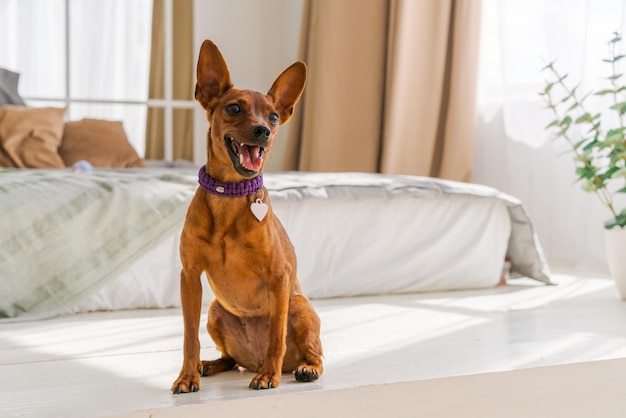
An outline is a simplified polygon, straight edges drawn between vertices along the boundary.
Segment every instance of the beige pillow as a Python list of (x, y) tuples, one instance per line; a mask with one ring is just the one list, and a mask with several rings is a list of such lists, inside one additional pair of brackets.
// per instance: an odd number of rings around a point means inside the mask
[(95, 167), (113, 167), (117, 168), (132, 167), (145, 167), (144, 163), (128, 140), (122, 122), (93, 119), (82, 119), (84, 120), (66, 123), (59, 153), (66, 166), (70, 167), (79, 160), (85, 160)]
[(0, 108), (0, 166), (19, 168), (64, 168), (64, 163), (58, 153), (58, 148), (63, 134), (65, 109), (52, 107), (40, 108), (30, 108), (22, 106), (7, 105)]

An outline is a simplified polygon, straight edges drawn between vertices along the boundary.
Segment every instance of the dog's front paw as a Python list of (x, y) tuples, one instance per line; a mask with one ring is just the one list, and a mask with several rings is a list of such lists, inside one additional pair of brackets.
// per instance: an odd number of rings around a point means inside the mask
[(202, 367), (198, 370), (194, 370), (190, 371), (183, 369), (176, 380), (173, 384), (171, 388), (172, 393), (175, 394), (194, 392), (198, 391), (200, 387), (200, 379)]
[(258, 390), (263, 389), (270, 389), (279, 387), (280, 381), (280, 374), (274, 373), (267, 373), (261, 372), (255, 376), (250, 383), (249, 388)]

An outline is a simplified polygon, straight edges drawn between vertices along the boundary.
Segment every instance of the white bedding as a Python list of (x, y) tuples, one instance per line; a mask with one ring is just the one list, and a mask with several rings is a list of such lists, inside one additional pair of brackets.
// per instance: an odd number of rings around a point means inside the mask
[[(66, 309), (61, 313), (73, 313), (108, 310), (120, 310), (142, 308), (163, 308), (180, 306), (179, 282), (178, 278), (182, 267), (179, 256), (179, 249), (180, 229), (165, 237), (161, 242), (132, 264), (115, 279), (103, 286), (94, 293)], [(208, 303), (212, 295), (209, 290), (203, 294)]]
[[(549, 271), (538, 240), (521, 202), (492, 188), (418, 177), (346, 174), (281, 173), (266, 174), (265, 178), (274, 210), (289, 233), (298, 255), (298, 274), (305, 293), (312, 298), (492, 287), (499, 283), (505, 258), (510, 259), (514, 273), (549, 283)], [(181, 267), (178, 254), (179, 229), (137, 261), (116, 279), (68, 310), (72, 312), (106, 309), (155, 308), (179, 306), (178, 278)], [(213, 297), (205, 279), (203, 301), (207, 303)]]
[(378, 199), (339, 200), (330, 204), (326, 201), (312, 200), (302, 204), (296, 201), (280, 202), (275, 209), (292, 239), (298, 256), (298, 270), (305, 293), (314, 298), (334, 297), (489, 287), (497, 284), (500, 279), (510, 234), (510, 220), (505, 205), (494, 201), (484, 200), (474, 201), (466, 196), (444, 201), (428, 198), (418, 200), (408, 196), (400, 196), (389, 201)]

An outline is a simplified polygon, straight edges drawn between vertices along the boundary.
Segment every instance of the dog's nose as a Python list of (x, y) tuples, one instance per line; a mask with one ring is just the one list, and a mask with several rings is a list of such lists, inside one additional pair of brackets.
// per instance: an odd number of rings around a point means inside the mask
[(267, 126), (263, 125), (257, 125), (253, 127), (253, 135), (255, 139), (259, 139), (261, 140), (268, 139), (271, 133), (270, 129)]

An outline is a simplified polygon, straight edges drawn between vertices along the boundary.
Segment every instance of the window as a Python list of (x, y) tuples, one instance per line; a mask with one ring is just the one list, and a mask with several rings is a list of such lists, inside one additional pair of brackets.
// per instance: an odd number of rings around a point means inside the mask
[(79, 120), (83, 118), (97, 118), (123, 121), (129, 139), (140, 155), (144, 155), (149, 72), (152, 18), (152, 0), (0, 0), (0, 39), (6, 40), (0, 50), (0, 66), (21, 74), (19, 89), (20, 94), (29, 106), (53, 106), (66, 107), (66, 119)]

